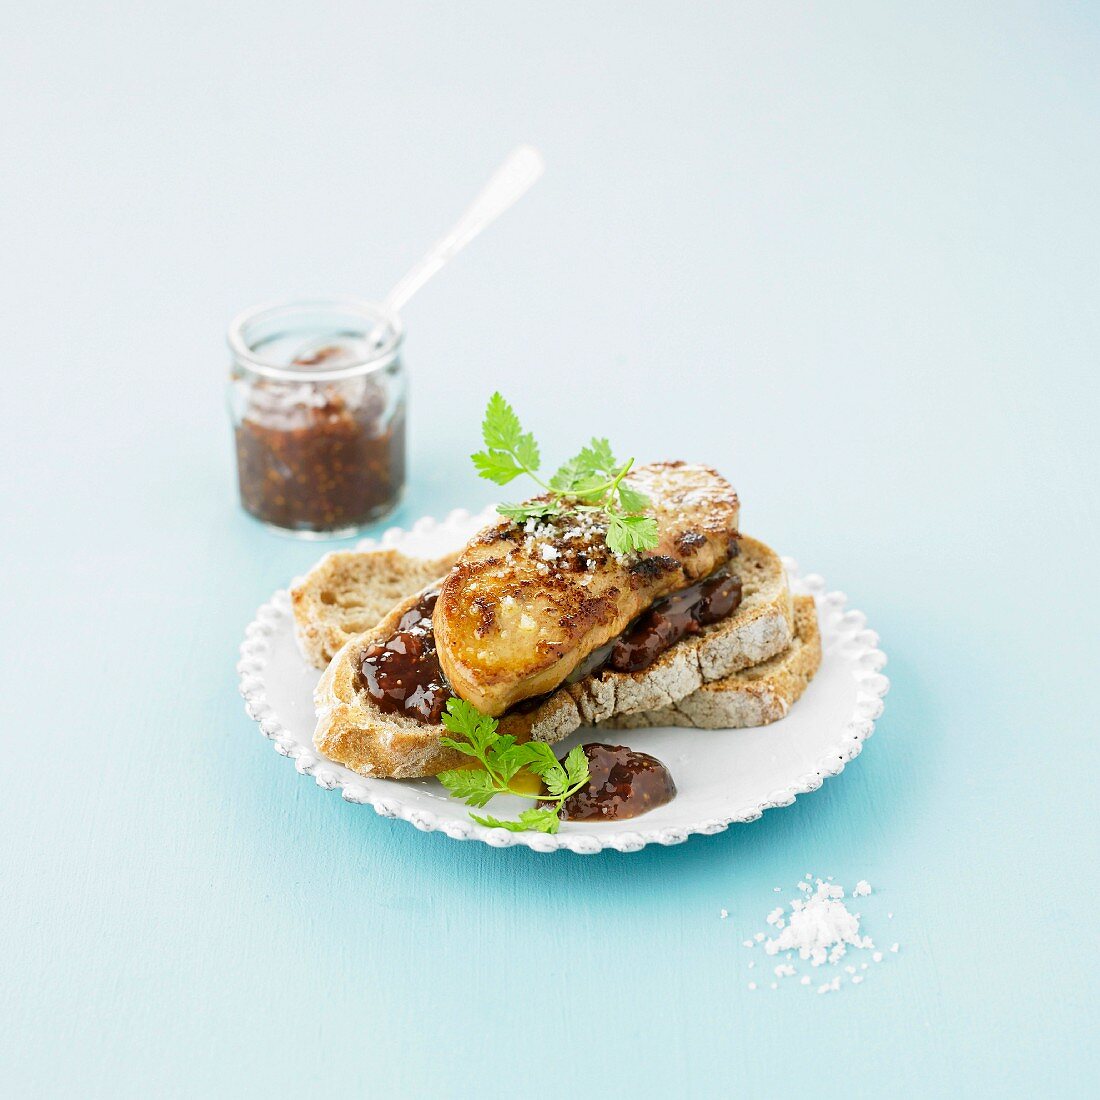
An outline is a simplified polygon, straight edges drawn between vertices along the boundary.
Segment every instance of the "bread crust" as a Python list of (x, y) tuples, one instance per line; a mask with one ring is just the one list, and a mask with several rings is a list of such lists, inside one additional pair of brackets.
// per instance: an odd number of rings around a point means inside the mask
[[(674, 645), (645, 671), (627, 674), (606, 670), (555, 691), (530, 713), (511, 712), (500, 719), (500, 730), (522, 738), (557, 742), (579, 728), (617, 715), (672, 705), (708, 683), (785, 651), (793, 637), (793, 611), (785, 571), (776, 553), (760, 541), (742, 537), (739, 554), (728, 566), (742, 578), (742, 605), (729, 617)], [(335, 656), (315, 690), (315, 703), (318, 719), (313, 743), (325, 756), (364, 775), (397, 778), (424, 777), (455, 766), (466, 758), (439, 744), (443, 726), (426, 725), (400, 715), (382, 713), (359, 685), (358, 661), (364, 647), (393, 633), (403, 614), (419, 602), (419, 591), (401, 600), (373, 629), (348, 640)]]
[(300, 652), (315, 667), (324, 669), (347, 641), (371, 628), (400, 600), (448, 572), (457, 558), (457, 552), (433, 559), (415, 558), (394, 549), (364, 551), (336, 551), (326, 554), (290, 591), (296, 638)]
[(359, 685), (359, 662), (362, 651), (374, 641), (384, 640), (394, 633), (404, 613), (418, 604), (422, 590), (441, 584), (441, 577), (402, 600), (372, 629), (350, 639), (339, 650), (322, 676), (314, 692), (314, 703), (318, 720), (313, 740), (315, 747), (327, 757), (363, 775), (396, 778), (414, 778), (428, 776), (456, 766), (466, 759), (463, 755), (442, 745), (439, 738), (445, 729), (440, 725), (428, 725), (404, 716), (382, 712)]
[(738, 555), (727, 566), (742, 579), (743, 601), (732, 615), (673, 645), (645, 670), (635, 673), (603, 672), (557, 690), (536, 709), (527, 713), (512, 712), (501, 719), (500, 730), (518, 736), (555, 743), (583, 726), (597, 724), (617, 715), (627, 715), (668, 707), (715, 680), (768, 659), (788, 649), (794, 634), (793, 608), (785, 571), (778, 555), (764, 543), (742, 535)]
[(675, 726), (705, 729), (731, 729), (763, 726), (782, 719), (801, 696), (819, 668), (822, 656), (821, 639), (813, 597), (797, 595), (794, 599), (795, 637), (787, 650), (765, 661), (718, 680), (703, 685), (693, 693), (668, 706), (642, 713), (618, 715), (600, 724), (606, 727), (619, 729)]

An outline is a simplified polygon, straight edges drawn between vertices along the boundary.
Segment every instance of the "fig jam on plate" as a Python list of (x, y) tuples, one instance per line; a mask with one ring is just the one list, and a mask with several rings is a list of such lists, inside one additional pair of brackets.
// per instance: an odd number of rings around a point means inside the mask
[(676, 796), (676, 787), (668, 768), (653, 756), (621, 746), (598, 743), (587, 743), (583, 747), (589, 766), (590, 784), (563, 802), (560, 816), (563, 821), (601, 821), (621, 820), (636, 817), (671, 801)]

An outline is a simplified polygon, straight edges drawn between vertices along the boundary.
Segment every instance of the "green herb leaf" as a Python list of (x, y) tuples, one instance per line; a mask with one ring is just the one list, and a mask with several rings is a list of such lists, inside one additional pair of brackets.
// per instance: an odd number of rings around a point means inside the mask
[(589, 471), (600, 472), (611, 475), (617, 465), (612, 452), (609, 442), (606, 438), (593, 438), (587, 447), (583, 448), (578, 457), (585, 465)]
[(619, 501), (623, 512), (632, 514), (643, 513), (651, 504), (650, 498), (645, 494), (621, 482), (618, 488)]
[(659, 540), (656, 520), (652, 517), (627, 515), (611, 512), (608, 517), (608, 528), (606, 540), (609, 547), (615, 553), (625, 555), (638, 551), (649, 549), (657, 545)]
[(599, 503), (608, 493), (608, 480), (599, 474), (588, 474), (579, 478), (574, 485), (571, 495), (586, 503)]
[(574, 787), (586, 785), (590, 779), (588, 760), (582, 746), (576, 745), (567, 755), (564, 765), (569, 787)]
[(521, 524), (532, 518), (536, 519), (559, 515), (561, 514), (561, 505), (555, 501), (547, 500), (535, 500), (517, 504), (500, 504), (496, 507), (498, 513)]
[(498, 755), (511, 749), (516, 744), (516, 738), (512, 735), (503, 734), (497, 736), (492, 742), (486, 754), (489, 759), (493, 759)]
[[(488, 762), (491, 768), (499, 777), (503, 783), (507, 784), (525, 764), (526, 755), (522, 750), (522, 746), (509, 745), (504, 747), (500, 747), (495, 745), (488, 755)], [(501, 738), (502, 742), (506, 738)]]
[(521, 435), (513, 450), (515, 455), (528, 472), (538, 471), (540, 463), (540, 454), (538, 446), (533, 436), (529, 433)]
[(561, 767), (552, 749), (545, 741), (532, 741), (517, 747), (524, 750), (524, 758), (523, 762), (532, 772), (540, 777), (544, 778), (547, 772)]
[(494, 392), (487, 405), (482, 427), (483, 440), (487, 448), (508, 451), (515, 449), (522, 435), (522, 428), (519, 420), (512, 407), (499, 392)]
[(525, 828), (553, 834), (558, 832), (560, 822), (557, 808), (534, 808), (523, 811), (520, 815), (519, 821)]
[(532, 434), (523, 432), (519, 419), (507, 401), (497, 391), (489, 400), (482, 426), (482, 435), (487, 450), (471, 456), (480, 476), (502, 485), (524, 472), (534, 475), (540, 464), (539, 448)]
[(499, 485), (507, 484), (525, 471), (510, 454), (498, 451), (474, 453), (471, 457), (481, 477), (490, 480)]
[(519, 821), (505, 821), (489, 815), (480, 816), (471, 812), (470, 817), (476, 822), (487, 827), (496, 828), (501, 828), (515, 832), (526, 830), (526, 826)]
[(483, 714), (468, 702), (457, 697), (453, 697), (447, 700), (447, 708), (442, 717), (443, 724), (448, 731), (465, 737), (476, 751), (477, 755), (483, 756), (489, 745), (495, 740), (498, 723), (496, 719)]
[(454, 749), (477, 759), (481, 759), (481, 751), (473, 747), (468, 741), (459, 741), (446, 736), (440, 736), (440, 743), (444, 746)]
[(541, 777), (549, 797), (553, 799), (562, 799), (569, 785), (567, 774), (559, 762), (555, 768), (546, 770)]
[(471, 813), (471, 818), (478, 823), (488, 827), (505, 829), (514, 832), (533, 830), (548, 833), (557, 833), (559, 826), (559, 819), (556, 811), (551, 809), (531, 808), (522, 812), (517, 821), (504, 821), (491, 816), (481, 816)]
[(471, 816), (478, 825), (484, 825), (490, 828), (506, 828), (509, 833), (521, 833), (526, 831), (527, 826), (519, 822), (506, 822), (500, 821), (500, 818), (487, 814), (483, 817), (471, 813)]
[(528, 792), (512, 790), (510, 783), (521, 768), (526, 767), (541, 777), (547, 792), (539, 801), (554, 803), (525, 810), (516, 821), (509, 822), (490, 817), (470, 816), (481, 824), (516, 831), (531, 829), (552, 833), (558, 830), (558, 815), (564, 799), (588, 782), (587, 762), (581, 749), (572, 750), (563, 767), (549, 745), (540, 741), (517, 744), (514, 735), (498, 733), (498, 720), (483, 714), (465, 700), (454, 697), (449, 700), (442, 720), (446, 728), (455, 737), (441, 736), (441, 743), (478, 760), (483, 768), (457, 768), (440, 773), (438, 779), (452, 795), (477, 808), (484, 807), (496, 794), (511, 794), (529, 798)]
[(560, 493), (567, 494), (571, 492), (579, 480), (593, 471), (584, 463), (579, 455), (562, 464), (549, 481), (550, 489)]
[(489, 772), (483, 770), (468, 768), (462, 768), (439, 773), (437, 777), (450, 794), (465, 801), (467, 805), (483, 807), (500, 791)]
[(540, 453), (533, 435), (525, 432), (512, 406), (496, 391), (489, 400), (481, 428), (486, 449), (471, 456), (479, 475), (500, 485), (508, 484), (523, 472), (529, 474), (546, 493), (541, 499), (497, 506), (499, 513), (522, 525), (532, 518), (564, 515), (572, 511), (606, 513), (608, 524), (606, 542), (613, 551), (624, 555), (645, 550), (658, 544), (656, 520), (642, 514), (652, 505), (646, 494), (623, 483), (635, 460), (617, 463), (608, 439), (595, 437), (575, 456), (561, 465), (547, 484), (538, 477)]

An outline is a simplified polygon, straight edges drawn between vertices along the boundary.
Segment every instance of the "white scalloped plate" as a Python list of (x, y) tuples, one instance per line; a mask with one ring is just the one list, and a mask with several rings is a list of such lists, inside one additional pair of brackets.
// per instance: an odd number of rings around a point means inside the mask
[[(319, 755), (312, 744), (314, 714), (311, 696), (319, 674), (298, 654), (288, 594), (282, 589), (263, 605), (246, 631), (238, 668), (246, 709), (280, 753), (294, 760), (298, 771), (328, 790), (339, 790), (348, 802), (371, 805), (382, 816), (402, 818), (424, 831), (441, 830), (453, 839), (478, 839), (498, 848), (521, 844), (543, 853), (563, 849), (587, 855), (607, 848), (635, 852), (650, 843), (677, 844), (694, 834), (714, 834), (733, 823), (756, 821), (766, 809), (790, 805), (798, 794), (814, 790), (858, 755), (881, 712), (889, 681), (880, 671), (887, 661), (861, 612), (846, 609), (843, 592), (826, 592), (824, 579), (816, 575), (800, 576), (793, 560), (784, 558), (792, 590), (815, 597), (822, 635), (823, 661), (817, 676), (786, 718), (769, 726), (744, 730), (704, 731), (661, 729), (606, 731), (595, 739), (625, 742), (662, 760), (672, 771), (679, 793), (672, 802), (634, 820), (614, 823), (564, 823), (557, 835), (484, 828), (470, 820), (466, 806), (448, 796), (437, 780), (399, 781), (363, 777)], [(457, 510), (441, 522), (424, 517), (408, 531), (393, 527), (379, 540), (363, 540), (359, 548), (395, 547), (415, 555), (434, 556), (458, 547), (495, 515), (492, 511), (476, 516)], [(513, 798), (497, 798), (490, 811), (499, 817), (512, 817), (529, 804)], [(594, 737), (583, 729), (562, 744), (563, 750)]]

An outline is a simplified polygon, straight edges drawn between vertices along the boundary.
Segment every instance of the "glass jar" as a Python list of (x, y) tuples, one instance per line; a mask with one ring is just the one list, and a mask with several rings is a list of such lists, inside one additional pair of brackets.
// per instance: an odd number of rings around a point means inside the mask
[(247, 311), (232, 322), (227, 337), (233, 360), (229, 385), (229, 404), (234, 431), (241, 505), (248, 513), (275, 530), (305, 537), (345, 537), (393, 510), (403, 492), (405, 477), (406, 378), (401, 356), (404, 331), (398, 318), (377, 305), (353, 300), (319, 300), (276, 304)]

